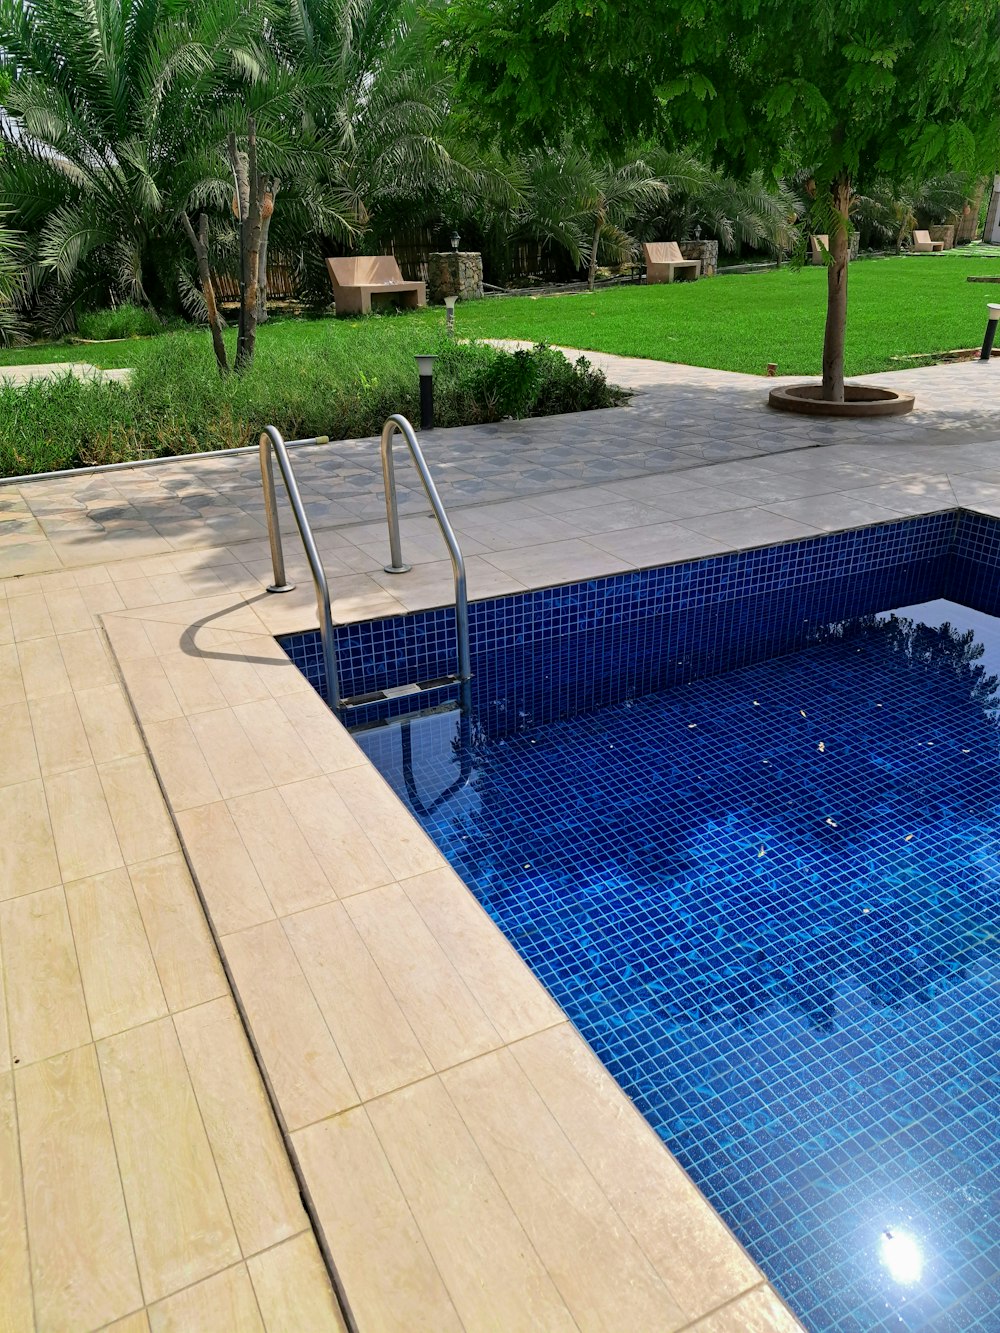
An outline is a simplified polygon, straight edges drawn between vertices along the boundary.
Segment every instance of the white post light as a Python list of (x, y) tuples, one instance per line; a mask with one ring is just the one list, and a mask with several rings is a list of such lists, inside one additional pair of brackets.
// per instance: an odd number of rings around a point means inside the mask
[(450, 295), (444, 298), (446, 309), (446, 324), (448, 336), (454, 336), (455, 324), (455, 307), (458, 296)]

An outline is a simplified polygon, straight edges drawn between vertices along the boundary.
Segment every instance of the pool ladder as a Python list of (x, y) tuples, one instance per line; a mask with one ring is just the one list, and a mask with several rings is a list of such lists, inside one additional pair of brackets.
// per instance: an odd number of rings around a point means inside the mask
[(334, 710), (354, 708), (386, 698), (414, 694), (456, 683), (463, 688), (463, 703), (467, 702), (471, 669), (466, 571), (462, 552), (410, 422), (398, 413), (387, 418), (381, 434), (381, 461), (384, 480), (391, 563), (383, 568), (390, 574), (409, 572), (411, 566), (403, 563), (392, 447), (397, 434), (403, 436), (450, 554), (454, 578), (457, 643), (457, 675), (439, 680), (409, 683), (349, 699), (341, 698), (338, 664), (328, 582), (305, 510), (288, 452), (289, 445), (328, 444), (326, 435), (286, 442), (275, 426), (264, 427), (259, 440), (260, 466), (274, 579), (267, 589), (269, 593), (291, 592), (295, 585), (287, 581), (278, 513), (272, 459), (277, 461), (314, 582), (324, 660), (324, 680), (328, 702)]

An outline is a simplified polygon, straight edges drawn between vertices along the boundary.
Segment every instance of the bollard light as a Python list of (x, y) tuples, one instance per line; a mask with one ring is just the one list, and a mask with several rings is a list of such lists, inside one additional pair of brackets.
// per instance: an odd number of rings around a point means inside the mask
[(1000, 320), (1000, 303), (987, 303), (988, 315), (988, 321), (979, 360), (987, 364), (990, 360), (997, 329), (998, 318)]
[(428, 431), (434, 429), (434, 406), (433, 371), (435, 355), (427, 354), (422, 355), (418, 354), (415, 358), (418, 364), (420, 391), (420, 422), (421, 430)]
[(446, 309), (446, 324), (448, 336), (454, 336), (455, 324), (455, 307), (457, 299), (456, 295), (451, 295), (444, 298)]

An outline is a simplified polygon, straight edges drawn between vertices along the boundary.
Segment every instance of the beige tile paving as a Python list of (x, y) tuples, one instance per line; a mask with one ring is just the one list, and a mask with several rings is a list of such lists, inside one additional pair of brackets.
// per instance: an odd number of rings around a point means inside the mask
[(300, 1235), (251, 1258), (247, 1264), (259, 1308), (269, 1333), (346, 1333), (346, 1325), (332, 1298), (328, 1276), (315, 1245), (309, 1235)]
[[(316, 1208), (359, 1327), (374, 1330), (406, 1330), (415, 1333), (461, 1333), (464, 1326), (405, 1194), (405, 1187), (394, 1172), (364, 1108), (317, 1123), (292, 1135), (295, 1148), (311, 1181)], [(372, 1264), (373, 1238), (379, 1262)]]
[(135, 1027), (167, 1014), (167, 1006), (128, 872), (123, 867), (91, 878), (67, 884), (65, 891), (92, 1034), (97, 1039)]
[(280, 924), (275, 921), (224, 937), (226, 956), (285, 1121), (290, 1130), (307, 1125), (356, 1104), (358, 1096), (316, 996)]
[[(69, 1333), (101, 1328), (134, 1333), (154, 1327), (217, 1332), (233, 1317), (256, 1329), (288, 1329), (288, 1309), (300, 1308), (318, 1329), (343, 1327), (285, 1148), (241, 1023), (232, 1006), (228, 982), (126, 695), (119, 683), (93, 608), (124, 606), (105, 568), (0, 584), (0, 934), (0, 1330)], [(242, 1259), (257, 1261), (260, 1300)], [(6, 551), (0, 551), (0, 576), (12, 572)], [(155, 651), (146, 632), (129, 642)]]
[(116, 1156), (95, 1050), (90, 1044), (16, 1071), (15, 1082), (36, 1318), (40, 1328), (67, 1330), (98, 1327), (135, 1309), (142, 1298)]

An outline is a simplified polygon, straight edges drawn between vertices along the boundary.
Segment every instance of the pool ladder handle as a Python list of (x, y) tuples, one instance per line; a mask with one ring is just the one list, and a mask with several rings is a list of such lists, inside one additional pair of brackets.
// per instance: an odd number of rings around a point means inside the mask
[[(296, 587), (286, 578), (272, 461), (276, 457), (312, 576), (316, 593), (327, 697), (331, 707), (340, 710), (342, 703), (328, 581), (305, 510), (288, 453), (288, 445), (316, 445), (329, 443), (329, 437), (320, 436), (286, 442), (277, 428), (269, 425), (261, 433), (259, 444), (261, 474), (274, 581), (266, 590), (270, 593), (285, 593)], [(385, 488), (391, 564), (384, 568), (389, 573), (405, 573), (412, 567), (402, 562), (392, 445), (396, 433), (403, 435), (449, 551), (454, 575), (458, 661), (457, 679), (463, 687), (463, 703), (467, 703), (467, 685), (471, 678), (467, 585), (464, 558), (410, 422), (398, 413), (388, 417), (381, 434), (381, 457)]]
[(383, 567), (386, 573), (395, 574), (407, 573), (412, 567), (402, 560), (398, 508), (392, 448), (396, 434), (401, 435), (407, 446), (449, 552), (454, 576), (458, 663), (457, 680), (467, 683), (472, 677), (466, 571), (463, 554), (428, 467), (422, 450), (410, 422), (400, 414), (393, 414), (386, 421), (381, 432), (381, 455), (390, 546), (390, 564)]
[(261, 473), (274, 580), (267, 588), (268, 593), (290, 592), (295, 586), (286, 578), (273, 472), (272, 457), (276, 457), (314, 582), (324, 659), (324, 675), (328, 701), (333, 710), (341, 707), (334, 629), (327, 577), (306, 514), (288, 453), (288, 445), (326, 444), (330, 441), (324, 436), (286, 442), (275, 427), (267, 425), (261, 433), (259, 445)]

